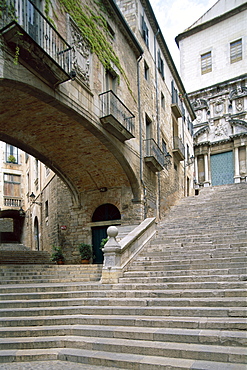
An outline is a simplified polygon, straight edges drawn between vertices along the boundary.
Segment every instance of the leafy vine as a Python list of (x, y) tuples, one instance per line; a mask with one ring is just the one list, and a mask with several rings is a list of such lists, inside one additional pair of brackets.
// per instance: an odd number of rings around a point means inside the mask
[[(78, 26), (83, 36), (88, 43), (90, 47), (92, 52), (96, 54), (105, 69), (112, 70), (112, 63), (118, 69), (120, 73), (123, 77), (132, 96), (134, 95), (130, 87), (130, 83), (124, 70), (109, 40), (113, 38), (109, 30), (107, 21), (102, 14), (99, 14), (99, 8), (102, 13), (107, 13), (102, 2), (95, 2), (98, 8), (93, 9), (86, 5), (82, 5), (79, 0), (59, 0), (60, 3), (65, 11), (71, 16)], [(118, 78), (119, 81), (119, 75)]]

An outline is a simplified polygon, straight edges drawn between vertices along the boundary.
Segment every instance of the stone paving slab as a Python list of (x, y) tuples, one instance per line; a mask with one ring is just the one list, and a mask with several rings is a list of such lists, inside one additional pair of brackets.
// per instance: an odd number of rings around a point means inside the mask
[(81, 364), (70, 362), (61, 361), (55, 360), (57, 361), (45, 361), (23, 362), (16, 362), (0, 364), (0, 370), (110, 370), (115, 370), (120, 368), (113, 367), (97, 366), (86, 364)]

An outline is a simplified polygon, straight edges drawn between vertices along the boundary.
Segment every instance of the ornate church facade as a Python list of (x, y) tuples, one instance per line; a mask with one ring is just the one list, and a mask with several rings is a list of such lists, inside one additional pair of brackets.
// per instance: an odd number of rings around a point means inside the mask
[(181, 74), (190, 99), (196, 115), (196, 119), (193, 123), (194, 129), (194, 149), (195, 161), (194, 184), (196, 188), (243, 182), (247, 182), (247, 66), (246, 43), (247, 32), (245, 26), (247, 19), (247, 5), (245, 1), (239, 0), (233, 3), (225, 0), (220, 0), (196, 22), (185, 31), (175, 38), (180, 50), (181, 60)]

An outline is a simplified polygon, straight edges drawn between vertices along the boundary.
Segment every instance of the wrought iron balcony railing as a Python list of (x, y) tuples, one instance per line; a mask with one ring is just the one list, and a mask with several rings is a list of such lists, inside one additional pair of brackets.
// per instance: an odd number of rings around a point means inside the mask
[(148, 140), (144, 140), (145, 150), (145, 161), (150, 168), (153, 172), (158, 172), (164, 169), (165, 163), (164, 154), (157, 144), (154, 139), (146, 139)]
[[(40, 61), (43, 56), (40, 51), (41, 50), (47, 54), (57, 66), (61, 70), (58, 83), (64, 82), (66, 80), (70, 79), (71, 65), (71, 47), (61, 36), (36, 6), (29, 0), (2, 0), (0, 3), (0, 30), (8, 44), (14, 48), (19, 48), (18, 56), (33, 68), (36, 62), (38, 70)], [(50, 59), (41, 61), (47, 65), (47, 69), (52, 69), (54, 74), (59, 75), (59, 71), (55, 70)], [(63, 77), (61, 71), (65, 74)], [(35, 58), (35, 62), (31, 60)]]
[(182, 141), (179, 137), (175, 136), (174, 138), (173, 136), (173, 152), (174, 154), (177, 158), (180, 161), (185, 159), (185, 147)]
[(114, 135), (120, 140), (123, 141), (128, 140), (134, 137), (134, 119), (135, 117), (120, 99), (116, 95), (113, 91), (110, 90), (99, 95), (100, 96), (101, 114), (100, 119), (105, 128)]

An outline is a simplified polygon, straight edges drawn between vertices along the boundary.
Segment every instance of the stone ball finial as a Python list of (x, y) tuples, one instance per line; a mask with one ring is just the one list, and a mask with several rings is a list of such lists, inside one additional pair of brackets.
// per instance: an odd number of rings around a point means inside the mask
[(108, 227), (107, 231), (107, 235), (111, 238), (111, 237), (115, 238), (118, 234), (118, 230), (116, 226), (112, 226)]

